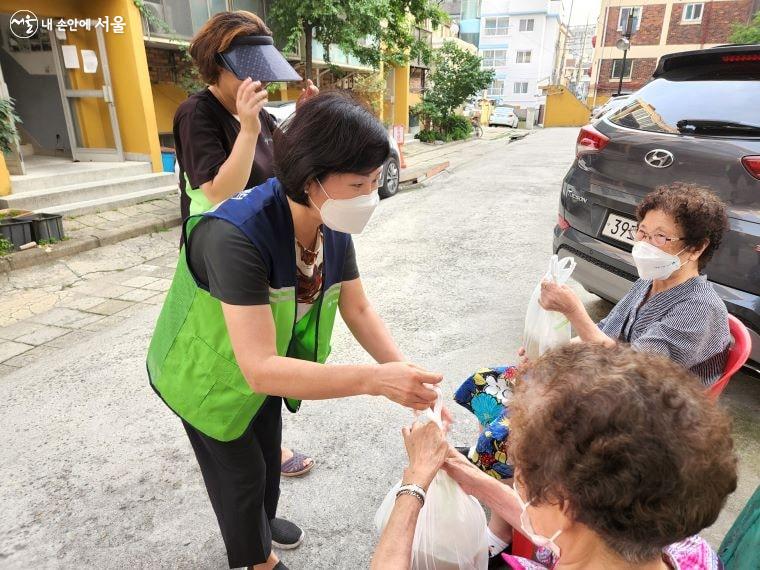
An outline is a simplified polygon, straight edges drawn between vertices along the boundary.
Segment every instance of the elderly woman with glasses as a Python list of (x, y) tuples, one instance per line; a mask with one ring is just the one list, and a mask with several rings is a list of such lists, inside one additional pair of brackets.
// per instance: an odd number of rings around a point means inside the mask
[[(541, 304), (545, 309), (564, 313), (578, 336), (573, 341), (594, 342), (611, 349), (620, 343), (629, 344), (635, 351), (663, 355), (692, 372), (706, 388), (719, 379), (725, 366), (730, 338), (726, 307), (702, 271), (720, 244), (727, 222), (725, 206), (715, 195), (700, 187), (681, 183), (661, 187), (644, 197), (637, 211), (638, 225), (632, 255), (640, 277), (607, 317), (596, 323), (591, 319), (582, 302), (569, 286), (546, 281), (542, 285)], [(516, 429), (510, 422), (511, 412), (501, 399), (487, 397), (479, 392), (493, 385), (507, 389), (513, 382), (517, 367), (483, 369), (465, 381), (455, 395), (456, 401), (476, 415), (483, 429), (474, 447), (461, 449), (475, 465), (495, 478), (510, 479), (515, 471), (505, 456), (509, 440)], [(489, 522), (488, 539), (491, 555), (495, 557), (509, 545), (512, 526), (496, 513)]]
[(702, 272), (720, 243), (727, 224), (725, 206), (717, 197), (705, 189), (689, 184), (676, 183), (659, 188), (645, 197), (637, 209), (638, 225), (632, 255), (640, 278), (605, 318), (594, 324), (580, 300), (568, 286), (547, 282), (542, 283), (541, 305), (546, 309), (563, 313), (569, 320), (580, 340), (598, 342), (610, 347), (618, 342), (629, 343), (636, 351), (663, 354), (691, 371), (708, 387), (720, 377), (725, 366), (730, 338), (725, 304)]

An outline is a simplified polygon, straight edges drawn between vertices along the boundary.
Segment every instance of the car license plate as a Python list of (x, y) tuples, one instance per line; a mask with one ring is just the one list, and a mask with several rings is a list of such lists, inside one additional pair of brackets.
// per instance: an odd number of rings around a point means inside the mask
[(637, 221), (611, 213), (608, 216), (604, 227), (602, 231), (602, 235), (623, 243), (634, 244), (634, 236), (637, 226)]

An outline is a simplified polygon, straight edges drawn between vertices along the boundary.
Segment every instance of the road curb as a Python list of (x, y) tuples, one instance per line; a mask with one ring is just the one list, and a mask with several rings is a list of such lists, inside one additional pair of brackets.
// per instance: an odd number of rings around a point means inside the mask
[(0, 257), (0, 274), (45, 263), (108, 245), (112, 245), (121, 241), (143, 235), (173, 228), (181, 224), (181, 215), (174, 215), (156, 216), (151, 219), (146, 219), (124, 225), (112, 230), (95, 230), (88, 236), (78, 237), (51, 246), (49, 251), (45, 248), (37, 248)]

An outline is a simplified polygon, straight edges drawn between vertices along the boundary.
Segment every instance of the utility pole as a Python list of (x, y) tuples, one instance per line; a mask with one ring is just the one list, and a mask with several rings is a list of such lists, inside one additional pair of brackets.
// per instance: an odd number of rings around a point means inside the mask
[[(561, 58), (559, 71), (558, 84), (562, 84), (565, 62), (565, 56), (569, 31), (570, 22), (571, 22), (574, 3), (574, 0), (571, 1), (570, 9), (568, 19), (568, 24), (566, 25), (566, 29)], [(562, 23), (560, 20), (560, 32), (561, 30)]]
[(580, 58), (578, 64), (578, 68), (576, 74), (576, 79), (575, 83), (576, 87), (576, 96), (578, 96), (580, 91), (579, 89), (580, 79), (585, 58), (586, 52), (586, 42), (588, 31), (589, 24), (588, 23), (588, 16), (587, 14), (586, 24), (584, 28), (584, 31), (580, 48)]

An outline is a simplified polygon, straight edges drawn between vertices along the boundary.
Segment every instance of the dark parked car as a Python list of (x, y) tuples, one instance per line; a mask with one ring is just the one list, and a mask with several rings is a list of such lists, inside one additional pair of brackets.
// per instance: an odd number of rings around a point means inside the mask
[(630, 288), (637, 275), (631, 256), (632, 238), (628, 230), (636, 226), (634, 211), (641, 198), (657, 186), (678, 181), (700, 184), (714, 191), (729, 207), (730, 230), (705, 271), (731, 313), (741, 319), (749, 329), (754, 345), (750, 365), (758, 370), (760, 361), (760, 46), (726, 46), (662, 56), (650, 83), (632, 95), (623, 107), (612, 110), (596, 122), (581, 129), (576, 144), (576, 158), (562, 184), (558, 223), (554, 232), (554, 249), (561, 257), (574, 256), (579, 264), (573, 276), (589, 291), (616, 303)]

